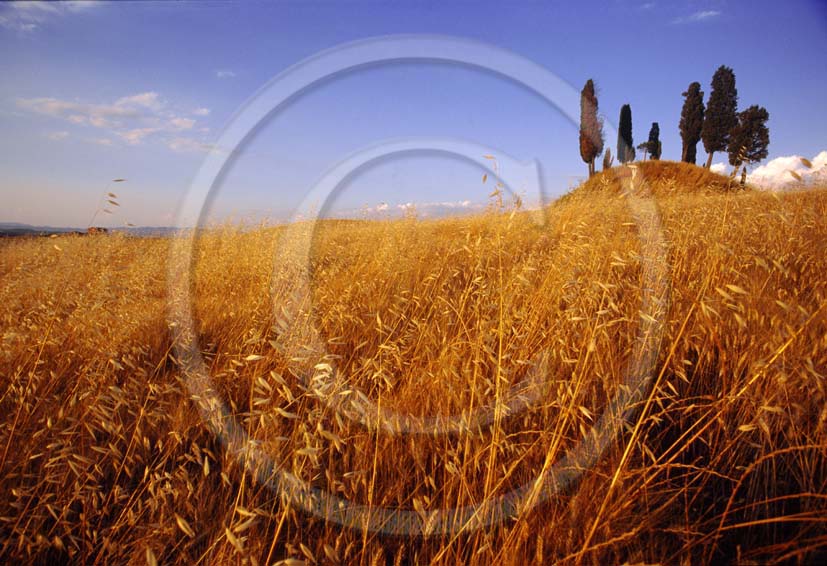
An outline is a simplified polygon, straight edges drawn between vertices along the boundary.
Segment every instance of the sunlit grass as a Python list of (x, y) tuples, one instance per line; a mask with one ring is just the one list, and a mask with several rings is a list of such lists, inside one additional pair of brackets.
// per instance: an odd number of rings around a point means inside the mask
[[(279, 494), (254, 482), (238, 460), (227, 455), (201, 419), (178, 368), (167, 318), (169, 240), (106, 235), (0, 241), (0, 381), (2, 385), (0, 557), (26, 562), (235, 563), (269, 564), (288, 558), (315, 563), (665, 563), (813, 561), (827, 552), (827, 190), (785, 194), (681, 192), (681, 181), (662, 180), (679, 190), (656, 190), (668, 255), (670, 302), (655, 373), (657, 387), (600, 461), (566, 492), (492, 528), (423, 538), (388, 537), (332, 524), (285, 505)], [(478, 503), (524, 484), (578, 443), (624, 380), (641, 322), (642, 244), (626, 198), (615, 191), (580, 190), (550, 208), (546, 225), (530, 213), (502, 211), (446, 220), (324, 221), (313, 238), (309, 293), (296, 305), (296, 266), (279, 253), (285, 228), (215, 229), (200, 236), (194, 248), (192, 295), (195, 326), (205, 363), (238, 422), (296, 477), (364, 506), (405, 508), (420, 513)], [(347, 387), (411, 419), (458, 415), (505, 400), (511, 388), (532, 374), (542, 376), (541, 399), (523, 411), (497, 411), (489, 425), (449, 435), (395, 435), (351, 421), (326, 397), (332, 390), (313, 386), (334, 367)], [(309, 346), (308, 333), (318, 333), (324, 351)]]

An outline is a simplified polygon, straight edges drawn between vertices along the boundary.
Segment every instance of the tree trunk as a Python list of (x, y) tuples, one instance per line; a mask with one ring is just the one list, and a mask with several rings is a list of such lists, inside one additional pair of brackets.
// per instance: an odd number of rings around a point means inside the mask
[(744, 188), (746, 184), (747, 169), (746, 164), (745, 164), (742, 169), (740, 184), (742, 188)]
[(588, 163), (588, 178), (592, 178), (594, 174), (594, 158), (592, 158)]
[(682, 162), (687, 162), (687, 152), (688, 148), (686, 143), (684, 143), (682, 147), (681, 163)]
[(696, 164), (697, 150), (696, 144), (694, 145), (690, 144), (687, 148), (686, 153), (686, 162), (693, 164)]
[(710, 169), (712, 162), (714, 152), (710, 152), (708, 155), (707, 162), (706, 160), (705, 168)]

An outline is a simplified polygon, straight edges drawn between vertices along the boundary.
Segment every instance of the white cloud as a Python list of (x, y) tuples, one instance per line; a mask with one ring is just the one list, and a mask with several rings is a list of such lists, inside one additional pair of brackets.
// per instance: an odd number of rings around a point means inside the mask
[(139, 112), (136, 108), (117, 102), (113, 104), (90, 104), (73, 101), (68, 101), (50, 97), (27, 99), (17, 99), (17, 106), (32, 112), (66, 119), (73, 123), (80, 124), (87, 123), (97, 127), (108, 128), (116, 126), (122, 118), (139, 116)]
[(703, 11), (698, 11), (688, 16), (675, 18), (672, 22), (674, 24), (695, 23), (707, 21), (714, 19), (720, 16), (722, 12), (715, 10), (701, 10)]
[(156, 111), (161, 109), (164, 105), (157, 92), (151, 91), (119, 98), (115, 103), (115, 106), (122, 107), (141, 107)]
[(479, 204), (475, 204), (471, 201), (466, 199), (461, 201), (422, 202), (418, 203), (409, 202), (407, 203), (396, 205), (400, 210), (404, 210), (412, 208), (423, 209), (429, 208), (434, 209), (440, 208), (445, 209), (481, 208), (483, 205)]
[(423, 206), (435, 207), (452, 208), (468, 208), (472, 206), (471, 200), (462, 200), (464, 201), (449, 202), (427, 203)]
[(192, 138), (180, 137), (176, 137), (167, 141), (167, 147), (177, 152), (206, 152), (212, 149), (211, 145)]
[(0, 26), (24, 34), (28, 34), (68, 14), (77, 13), (101, 5), (97, 2), (70, 1), (64, 2), (19, 1), (5, 3), (4, 10), (0, 17)]
[(71, 12), (81, 12), (88, 9), (99, 7), (102, 3), (98, 0), (70, 0), (62, 3), (65, 9)]
[(54, 141), (59, 141), (65, 139), (69, 136), (69, 132), (65, 131), (55, 131), (45, 134), (45, 135), (49, 140)]
[(158, 128), (147, 127), (143, 128), (137, 128), (121, 132), (117, 132), (120, 137), (126, 142), (131, 145), (137, 145), (141, 143), (144, 138), (159, 131)]
[(198, 116), (206, 116), (210, 114), (210, 109), (203, 107), (196, 109), (192, 111), (192, 114)]
[(358, 209), (339, 209), (334, 214), (341, 217), (367, 216), (372, 217), (399, 217), (414, 212), (420, 217), (436, 218), (452, 214), (458, 214), (484, 210), (485, 203), (475, 202), (467, 200), (428, 202), (409, 202), (393, 204), (381, 202), (372, 206), (365, 205)]
[(100, 128), (107, 128), (112, 127), (113, 123), (109, 120), (101, 116), (92, 116), (87, 119), (91, 125)]
[(234, 71), (226, 69), (219, 69), (214, 71), (217, 78), (221, 79), (228, 78), (232, 78), (236, 76), (236, 74)]
[(0, 15), (0, 26), (15, 30), (25, 34), (34, 31), (39, 26), (35, 23), (22, 21), (17, 21), (4, 15)]
[(428, 214), (435, 214), (446, 213), (450, 211), (480, 209), (485, 206), (480, 203), (474, 203), (468, 199), (460, 201), (422, 202), (409, 202), (397, 204), (392, 208), (388, 203), (383, 202), (371, 207), (367, 207), (363, 210), (369, 213), (376, 213), (392, 211), (405, 212), (416, 210), (421, 213)]
[(717, 17), (722, 13), (720, 11), (712, 10), (706, 10), (697, 12), (689, 16), (689, 21), (701, 21)]
[(725, 174), (727, 170), (727, 165), (723, 162), (718, 162), (710, 166), (710, 171), (720, 174)]
[(176, 117), (176, 118), (171, 119), (169, 123), (172, 129), (179, 131), (192, 129), (196, 122), (195, 120), (187, 118)]
[(778, 157), (755, 169), (747, 177), (748, 182), (763, 188), (774, 189), (792, 188), (800, 186), (810, 186), (814, 184), (827, 184), (827, 151), (822, 151), (810, 160), (812, 166), (808, 167), (803, 161), (803, 157), (798, 155)]
[[(118, 98), (113, 103), (91, 103), (75, 100), (65, 100), (52, 97), (43, 97), (17, 100), (17, 106), (30, 112), (64, 120), (71, 124), (101, 129), (130, 145), (139, 145), (150, 137), (157, 137), (169, 147), (177, 151), (182, 148), (200, 144), (197, 140), (181, 141), (186, 138), (178, 138), (179, 133), (195, 129), (198, 124), (197, 119), (176, 115), (156, 91), (148, 91)], [(205, 116), (210, 111), (205, 108), (199, 108), (192, 114)], [(198, 127), (197, 131), (205, 133), (204, 127)], [(111, 145), (111, 137), (97, 139), (107, 139)]]

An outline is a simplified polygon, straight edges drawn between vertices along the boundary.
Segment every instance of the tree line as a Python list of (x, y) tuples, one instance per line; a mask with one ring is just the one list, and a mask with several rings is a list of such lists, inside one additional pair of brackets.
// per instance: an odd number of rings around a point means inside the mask
[[(692, 82), (682, 94), (684, 100), (679, 125), (682, 142), (681, 161), (696, 164), (697, 143), (702, 141), (707, 155), (706, 168), (710, 168), (714, 153), (726, 151), (735, 176), (741, 169), (741, 185), (745, 184), (747, 166), (768, 156), (769, 132), (767, 125), (769, 114), (765, 108), (754, 105), (738, 113), (738, 95), (735, 83), (735, 74), (731, 68), (722, 65), (716, 71), (712, 79), (710, 96), (705, 107), (703, 100), (704, 95), (699, 82)], [(590, 178), (595, 174), (595, 161), (604, 149), (603, 121), (598, 114), (598, 102), (593, 79), (588, 79), (581, 92), (581, 109), (579, 136), (581, 158), (587, 164)], [(631, 105), (624, 104), (620, 111), (616, 157), (623, 164), (635, 161), (636, 149), (642, 151), (644, 159), (660, 159), (662, 152), (659, 123), (652, 123), (647, 141), (635, 147), (633, 143)], [(603, 170), (610, 168), (613, 162), (611, 150), (607, 148), (603, 160)]]

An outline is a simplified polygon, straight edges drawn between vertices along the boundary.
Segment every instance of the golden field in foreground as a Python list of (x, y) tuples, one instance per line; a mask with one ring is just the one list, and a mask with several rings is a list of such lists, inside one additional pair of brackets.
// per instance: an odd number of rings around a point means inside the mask
[[(236, 424), (294, 482), (363, 507), (344, 526), (315, 514), (266, 481), (273, 470), (247, 453), (230, 454), (202, 417), (203, 395), (193, 395), (193, 375), (180, 364), (194, 354), (173, 344), (188, 333), (169, 315), (184, 298), (168, 278), (173, 239), (130, 238), (119, 234), (0, 241), (0, 534), (2, 562), (167, 564), (304, 563), (420, 564), (814, 563), (827, 553), (827, 190), (789, 193), (682, 191), (678, 179), (654, 202), (610, 190), (577, 190), (542, 214), (493, 210), (478, 216), (440, 220), (322, 221), (313, 234), (309, 263), (282, 252), (294, 244), (291, 228), (209, 229), (194, 244), (189, 285), (196, 349)], [(583, 443), (643, 359), (652, 379), (601, 455), (569, 484), (546, 497), (536, 479)], [(473, 518), (428, 528), (436, 512), (506, 499), (511, 492), (527, 495), (509, 517), (485, 504)]]

